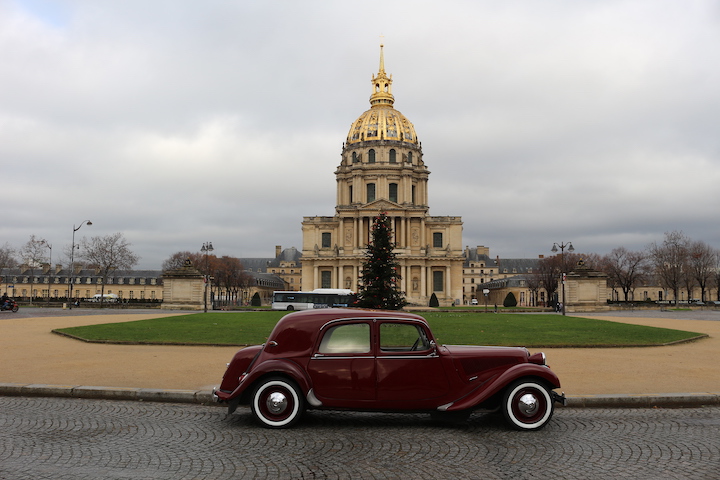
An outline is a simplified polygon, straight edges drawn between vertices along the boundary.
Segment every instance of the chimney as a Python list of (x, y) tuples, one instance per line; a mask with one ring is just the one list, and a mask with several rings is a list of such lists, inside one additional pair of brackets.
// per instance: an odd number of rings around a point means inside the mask
[(50, 271), (51, 265), (48, 263), (43, 263), (42, 266), (42, 274), (46, 275)]
[(275, 250), (275, 256), (276, 258), (280, 256), (282, 252), (282, 248), (281, 245), (276, 245)]
[(62, 264), (56, 264), (55, 269), (55, 273), (56, 275), (60, 273), (62, 269)]
[(541, 254), (537, 257), (540, 259), (544, 259), (544, 254)]

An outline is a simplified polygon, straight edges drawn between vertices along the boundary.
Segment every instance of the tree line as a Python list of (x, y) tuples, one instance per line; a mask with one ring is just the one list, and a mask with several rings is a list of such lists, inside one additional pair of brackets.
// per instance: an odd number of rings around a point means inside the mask
[[(90, 266), (97, 268), (102, 279), (101, 284), (101, 294), (104, 294), (105, 286), (111, 272), (120, 269), (130, 269), (138, 263), (139, 257), (131, 251), (130, 244), (121, 232), (112, 234), (81, 239), (77, 244), (64, 247), (62, 253), (64, 261), (55, 263), (61, 265), (66, 264), (70, 268), (77, 266)], [(0, 273), (6, 268), (13, 268), (21, 264), (26, 265), (30, 274), (30, 300), (32, 304), (34, 287), (35, 271), (42, 269), (44, 265), (49, 265), (52, 269), (52, 255), (53, 245), (45, 239), (32, 235), (29, 239), (21, 248), (16, 250), (6, 243), (0, 248)]]
[(686, 292), (688, 300), (693, 299), (693, 292), (699, 289), (700, 293), (699, 300), (708, 301), (710, 293), (714, 288), (717, 296), (716, 300), (720, 300), (720, 250), (712, 247), (705, 242), (691, 239), (681, 231), (665, 232), (664, 239), (660, 242), (651, 242), (644, 250), (632, 251), (619, 246), (606, 255), (566, 253), (540, 259), (536, 274), (527, 276), (530, 290), (536, 292), (543, 288), (551, 297), (557, 290), (562, 272), (571, 272), (580, 259), (590, 268), (608, 274), (608, 287), (621, 292), (625, 302), (633, 300), (633, 293), (636, 288), (647, 285), (658, 286), (673, 293), (675, 303), (679, 300), (682, 292)]

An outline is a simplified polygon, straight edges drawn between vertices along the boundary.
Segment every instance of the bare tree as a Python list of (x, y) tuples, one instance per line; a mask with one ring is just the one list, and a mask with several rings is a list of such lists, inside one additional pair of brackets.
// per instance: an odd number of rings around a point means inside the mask
[(561, 269), (561, 262), (558, 255), (550, 257), (546, 257), (538, 261), (537, 275), (539, 280), (538, 283), (547, 293), (547, 301), (549, 305), (554, 302), (554, 295), (558, 288), (558, 282)]
[[(700, 288), (701, 292), (700, 300), (707, 301), (706, 292), (712, 282), (715, 269), (716, 253), (709, 245), (702, 241), (692, 241), (689, 246), (688, 265), (689, 267), (688, 276), (692, 278), (694, 283)], [(692, 295), (691, 290), (687, 298), (690, 299)]]
[(687, 267), (688, 254), (690, 241), (681, 231), (665, 232), (665, 238), (661, 244), (654, 242), (648, 246), (649, 255), (656, 273), (663, 287), (673, 291), (675, 304), (677, 304), (680, 289), (684, 283)]
[(527, 286), (530, 291), (531, 297), (530, 306), (539, 306), (539, 291), (542, 287), (541, 282), (541, 276), (536, 272), (529, 274), (526, 277)]
[(36, 268), (42, 268), (42, 264), (47, 261), (45, 256), (47, 247), (46, 246), (46, 241), (38, 238), (34, 235), (31, 235), (29, 241), (21, 248), (21, 256), (23, 260), (27, 265), (30, 272), (30, 284), (29, 301), (32, 306), (33, 297), (34, 273)]
[(103, 298), (105, 285), (110, 272), (117, 269), (129, 269), (136, 265), (140, 258), (130, 251), (131, 244), (125, 239), (121, 232), (109, 235), (92, 237), (89, 241), (84, 238), (82, 241), (83, 251), (81, 256), (87, 263), (97, 267), (102, 278), (100, 308), (103, 306)]
[(713, 273), (711, 278), (712, 280), (713, 286), (716, 290), (716, 300), (720, 302), (720, 250), (714, 250), (713, 262)]
[(623, 247), (619, 247), (614, 249), (608, 254), (603, 257), (601, 263), (601, 270), (607, 274), (610, 282), (613, 286), (621, 289), (623, 293), (625, 302), (629, 301), (630, 293), (647, 277), (648, 271), (648, 257), (646, 253), (629, 251)]
[(244, 278), (248, 275), (244, 272), (243, 266), (239, 259), (232, 257), (224, 256), (216, 260), (216, 269), (214, 273), (215, 280), (221, 292), (224, 292), (224, 297), (227, 304), (238, 301), (240, 292), (246, 282)]
[(193, 265), (197, 268), (197, 258), (196, 258), (199, 254), (188, 251), (180, 251), (173, 254), (167, 259), (163, 262), (161, 267), (162, 271), (168, 271), (178, 269), (184, 266), (184, 262), (189, 259)]
[[(6, 242), (0, 249), (0, 276), (5, 268), (12, 268), (16, 266), (17, 262), (15, 258), (15, 250)], [(3, 283), (6, 285), (9, 283), (3, 279)]]

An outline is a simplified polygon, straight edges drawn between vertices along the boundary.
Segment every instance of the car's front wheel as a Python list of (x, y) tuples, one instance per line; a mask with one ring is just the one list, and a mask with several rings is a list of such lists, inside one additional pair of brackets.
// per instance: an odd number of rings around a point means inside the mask
[(273, 377), (262, 381), (255, 389), (252, 396), (252, 411), (257, 420), (264, 426), (270, 428), (287, 428), (297, 423), (304, 412), (305, 406), (301, 390), (295, 382), (281, 377)]
[(543, 383), (533, 380), (524, 379), (512, 383), (505, 392), (502, 405), (502, 411), (505, 418), (512, 427), (519, 430), (537, 430), (543, 428), (551, 418), (553, 413), (553, 401), (549, 390)]

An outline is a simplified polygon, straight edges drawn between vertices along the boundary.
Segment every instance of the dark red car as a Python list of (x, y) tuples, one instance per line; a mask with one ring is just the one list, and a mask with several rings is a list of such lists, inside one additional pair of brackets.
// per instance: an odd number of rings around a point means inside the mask
[(319, 309), (288, 314), (278, 322), (264, 345), (244, 348), (237, 352), (229, 364), (220, 387), (214, 391), (215, 400), (228, 403), (230, 414), (240, 405), (249, 405), (256, 418), (266, 427), (277, 428), (290, 427), (300, 419), (306, 408), (415, 412), (424, 411), (457, 416), (469, 415), (473, 410), (501, 410), (511, 427), (522, 430), (535, 430), (544, 427), (552, 416), (555, 400), (564, 404), (565, 397), (554, 392), (560, 385), (558, 378), (546, 364), (543, 352), (530, 355), (526, 348), (437, 345), (425, 319), (410, 313), (349, 309)]

